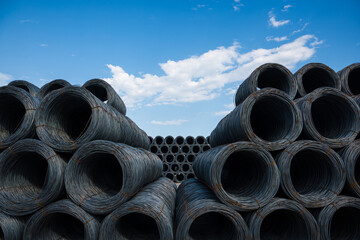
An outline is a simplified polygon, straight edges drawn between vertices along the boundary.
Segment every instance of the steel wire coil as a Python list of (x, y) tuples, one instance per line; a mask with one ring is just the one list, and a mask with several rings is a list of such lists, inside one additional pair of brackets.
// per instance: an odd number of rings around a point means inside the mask
[(314, 208), (323, 207), (329, 204), (339, 195), (343, 188), (346, 180), (345, 166), (340, 156), (332, 149), (327, 145), (323, 143), (314, 141), (304, 140), (293, 143), (277, 156), (276, 161), (281, 174), (281, 187), (285, 194), (291, 199), (297, 201), (307, 208)]
[(166, 136), (165, 139), (165, 143), (169, 145), (172, 145), (176, 142), (175, 141), (174, 137), (169, 135), (170, 136)]
[(339, 74), (341, 83), (342, 91), (351, 96), (360, 94), (360, 80), (359, 82), (360, 74), (360, 63), (355, 63), (346, 67), (337, 73)]
[(137, 193), (146, 184), (153, 181), (161, 176), (163, 167), (161, 160), (154, 154), (142, 149), (137, 149), (127, 145), (101, 140), (96, 140), (85, 144), (76, 151), (69, 162), (65, 172), (65, 184), (66, 190), (71, 200), (90, 213), (98, 215), (108, 214), (114, 210)]
[(169, 147), (169, 152), (175, 155), (179, 153), (180, 151), (181, 153), (181, 150), (178, 144), (171, 144)]
[(25, 219), (17, 217), (12, 217), (0, 212), (0, 239), (3, 240), (8, 240), (6, 239), (15, 240), (21, 240), (22, 238), (24, 228), (25, 224)]
[(122, 99), (121, 98), (112, 87), (110, 84), (105, 81), (101, 79), (91, 79), (84, 83), (82, 87), (87, 89), (99, 99), (104, 102), (106, 102), (107, 105), (111, 106), (124, 115), (126, 115), (126, 107)]
[(353, 99), (358, 105), (360, 108), (360, 95), (356, 95), (358, 96), (354, 96)]
[(154, 138), (154, 142), (158, 145), (164, 144), (164, 140), (165, 141), (163, 137), (161, 136), (157, 136)]
[(56, 79), (42, 86), (38, 92), (37, 96), (39, 99), (43, 99), (46, 95), (55, 90), (60, 89), (67, 86), (71, 86), (71, 84), (65, 80), (61, 79)]
[(335, 71), (328, 66), (324, 64), (320, 63), (309, 63), (304, 66), (297, 71), (294, 75), (296, 81), (298, 86), (298, 92), (300, 97), (302, 97), (316, 89), (324, 87), (329, 87), (341, 90), (341, 84), (339, 76)]
[(287, 68), (282, 65), (274, 63), (267, 63), (260, 66), (254, 70), (248, 78), (244, 80), (237, 90), (235, 97), (235, 102), (236, 106), (240, 105), (248, 96), (260, 89), (267, 88), (273, 88), (278, 89), (283, 91), (289, 95), (290, 99), (294, 99), (297, 92), (297, 84), (293, 75)]
[(280, 90), (268, 88), (264, 88), (248, 96), (244, 102), (236, 107), (233, 111), (223, 118), (212, 132), (210, 138), (210, 143), (212, 147), (239, 141), (252, 141), (271, 151), (283, 149), (296, 139), (301, 133), (303, 123), (300, 110), (290, 98), (287, 94)]
[(0, 209), (6, 214), (14, 216), (23, 216), (34, 212), (54, 201), (58, 199), (63, 192), (64, 188), (64, 173), (66, 166), (66, 162), (47, 145), (35, 139), (22, 139), (3, 151), (0, 155)]
[(30, 240), (34, 239), (39, 240), (68, 239), (74, 239), (97, 240), (100, 226), (98, 220), (78, 206), (69, 200), (60, 200), (49, 205), (36, 212), (27, 222), (24, 232), (23, 237), (24, 240)]
[(248, 223), (249, 225), (250, 231), (254, 240), (265, 239), (265, 240), (280, 239), (303, 240), (307, 239), (310, 240), (319, 240), (320, 233), (318, 225), (315, 219), (309, 211), (303, 206), (297, 202), (292, 200), (277, 198), (273, 198), (269, 203), (252, 214)]
[(31, 83), (27, 81), (23, 80), (14, 80), (8, 84), (8, 86), (12, 86), (20, 88), (30, 93), (33, 97), (37, 97), (37, 93), (38, 93), (40, 89), (38, 87)]
[(243, 219), (239, 213), (219, 201), (210, 189), (195, 179), (190, 179), (182, 182), (177, 191), (176, 199), (175, 222), (175, 239), (227, 239), (250, 239), (249, 231), (245, 221)]
[(212, 189), (221, 202), (238, 211), (247, 211), (257, 209), (267, 204), (275, 195), (279, 188), (280, 180), (279, 171), (271, 154), (259, 145), (251, 142), (237, 142), (232, 144), (217, 147), (209, 150), (197, 156), (193, 166), (194, 171), (197, 177), (211, 189)]
[(184, 144), (185, 142), (185, 141), (184, 137), (180, 136), (178, 136), (175, 138), (175, 142), (180, 146)]
[(136, 147), (141, 147), (149, 150), (150, 144), (149, 139), (145, 132), (138, 127), (132, 120), (117, 111), (111, 107), (102, 102), (87, 90), (81, 87), (69, 86), (49, 93), (42, 101), (35, 117), (37, 134), (40, 139), (57, 151), (62, 152), (73, 152), (82, 145), (92, 140), (101, 139), (124, 143)]
[(356, 140), (349, 145), (342, 151), (341, 156), (344, 162), (346, 173), (347, 187), (355, 194), (359, 197), (360, 197), (360, 184), (359, 186), (360, 180), (360, 140)]
[(172, 181), (167, 178), (162, 177), (146, 186), (130, 200), (122, 205), (106, 217), (103, 221), (100, 229), (99, 240), (125, 239), (138, 240), (146, 239), (151, 240), (153, 239), (168, 240), (173, 240), (173, 218), (175, 205), (176, 191), (176, 186)]
[(359, 107), (353, 99), (340, 91), (332, 88), (327, 87), (325, 88), (320, 88), (315, 90), (304, 97), (296, 100), (297, 105), (302, 111), (304, 125), (303, 129), (305, 137), (328, 144), (331, 148), (338, 148), (343, 147), (351, 143), (355, 139), (359, 132), (360, 128), (360, 121), (359, 123), (360, 112)]
[(321, 210), (317, 219), (319, 226), (321, 235), (321, 239), (327, 240), (334, 239), (360, 239), (360, 199), (352, 197), (344, 196), (338, 196), (333, 202), (325, 207)]
[(192, 136), (187, 136), (185, 139), (185, 143), (189, 145), (191, 145), (195, 143), (195, 138)]
[(197, 136), (195, 139), (196, 144), (203, 145), (203, 144), (207, 144), (206, 138), (203, 136)]

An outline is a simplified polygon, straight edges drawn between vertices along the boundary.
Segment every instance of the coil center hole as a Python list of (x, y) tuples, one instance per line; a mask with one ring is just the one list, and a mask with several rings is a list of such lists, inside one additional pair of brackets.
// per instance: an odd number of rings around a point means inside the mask
[(359, 82), (360, 76), (360, 68), (356, 68), (349, 73), (348, 78), (348, 84), (351, 92), (355, 95), (359, 94), (360, 92), (360, 80)]
[(107, 92), (105, 88), (101, 86), (95, 85), (91, 85), (86, 87), (86, 89), (89, 91), (99, 99), (104, 102), (108, 100)]
[(332, 219), (331, 224), (331, 229), (330, 231), (331, 235), (331, 239), (360, 239), (360, 209), (352, 207), (344, 207), (336, 211)]
[(84, 239), (85, 235), (84, 234), (84, 226), (81, 221), (74, 217), (70, 215), (63, 213), (52, 213), (42, 219), (42, 223), (38, 225), (39, 230), (38, 232), (38, 236), (41, 236), (41, 239)]
[(12, 96), (8, 94), (1, 94), (0, 97), (0, 136), (2, 141), (11, 135), (16, 132), (16, 131), (20, 126), (24, 118), (26, 112), (25, 108), (21, 102), (19, 100)]
[(306, 93), (309, 93), (318, 88), (323, 87), (335, 87), (335, 79), (331, 76), (329, 72), (324, 69), (320, 68), (313, 68), (309, 70), (302, 76), (302, 82), (304, 89)]
[(257, 87), (261, 89), (263, 88), (270, 87), (278, 89), (288, 93), (290, 92), (289, 79), (289, 78), (285, 73), (280, 70), (276, 68), (269, 68), (262, 70), (258, 77), (257, 82), (258, 80)]
[(152, 218), (144, 214), (140, 213), (130, 213), (120, 218), (116, 226), (117, 234), (121, 239), (141, 240), (146, 239), (151, 240), (155, 240), (160, 239), (160, 236), (156, 221)]

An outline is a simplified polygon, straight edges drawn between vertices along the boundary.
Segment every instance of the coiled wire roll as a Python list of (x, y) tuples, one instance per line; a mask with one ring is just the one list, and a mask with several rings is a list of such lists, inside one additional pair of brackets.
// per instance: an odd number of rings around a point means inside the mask
[(262, 65), (255, 69), (247, 79), (245, 79), (238, 89), (235, 96), (235, 102), (236, 106), (242, 103), (251, 93), (255, 92), (259, 89), (266, 88), (273, 88), (278, 89), (283, 91), (289, 95), (290, 99), (294, 99), (297, 92), (297, 85), (295, 79), (293, 75), (287, 68), (282, 65), (275, 63), (267, 63)]
[(38, 98), (41, 99), (43, 98), (52, 91), (59, 89), (60, 89), (67, 86), (71, 86), (71, 84), (65, 80), (61, 79), (56, 79), (52, 81), (48, 83), (47, 83), (41, 87), (37, 95)]
[(360, 140), (356, 140), (349, 145), (342, 151), (341, 156), (344, 162), (346, 170), (347, 187), (351, 189), (351, 191), (359, 197), (360, 197), (360, 184), (359, 186), (360, 180)]
[(19, 140), (25, 138), (30, 138), (36, 136), (35, 127), (35, 113), (38, 106), (38, 101), (29, 94), (29, 93), (22, 89), (12, 86), (5, 86), (0, 88), (0, 149), (2, 150), (10, 146)]
[(12, 217), (5, 214), (0, 211), (0, 239), (3, 240), (11, 239), (12, 240), (21, 240), (22, 238), (24, 228), (25, 224), (25, 219), (16, 217)]
[(360, 63), (354, 63), (350, 65), (339, 71), (338, 74), (339, 74), (341, 83), (342, 91), (351, 96), (360, 94), (360, 80), (359, 82), (360, 76)]
[(96, 140), (85, 144), (76, 151), (70, 160), (66, 169), (65, 176), (65, 186), (70, 199), (87, 211), (93, 214), (99, 215), (108, 214), (135, 195), (146, 184), (153, 181), (161, 176), (163, 167), (161, 160), (155, 154), (142, 149), (137, 149), (127, 145), (103, 140)]
[(308, 138), (328, 144), (331, 148), (338, 148), (343, 147), (351, 143), (355, 139), (358, 134), (360, 129), (359, 114), (360, 110), (359, 107), (353, 99), (340, 91), (332, 88), (327, 87), (325, 88), (320, 88), (315, 90), (304, 97), (296, 100), (297, 104), (302, 111), (303, 120), (304, 122), (303, 135)]
[(33, 97), (37, 97), (37, 93), (38, 93), (40, 89), (38, 87), (31, 83), (27, 81), (23, 80), (14, 80), (8, 84), (8, 86), (12, 86), (20, 88), (30, 93)]
[(43, 99), (36, 114), (36, 120), (37, 134), (40, 139), (57, 151), (62, 152), (73, 152), (82, 145), (92, 140), (100, 139), (123, 143), (137, 147), (149, 149), (150, 145), (149, 139), (145, 132), (138, 127), (132, 120), (117, 111), (111, 107), (102, 102), (87, 90), (85, 88), (69, 86), (52, 92)]
[(320, 228), (321, 238), (325, 240), (336, 239), (360, 239), (360, 199), (352, 197), (344, 196), (338, 196), (333, 202), (325, 207), (321, 210), (317, 219)]
[(193, 166), (194, 171), (197, 177), (211, 189), (212, 189), (221, 202), (239, 211), (247, 211), (257, 209), (267, 204), (275, 195), (279, 188), (280, 180), (279, 171), (271, 154), (263, 148), (257, 144), (249, 142), (236, 142), (236, 143), (220, 146), (209, 150), (197, 156)]
[(0, 209), (6, 214), (14, 216), (23, 216), (34, 212), (59, 198), (63, 191), (64, 185), (63, 181), (66, 162), (47, 145), (35, 139), (23, 139), (3, 151), (0, 155)]
[(341, 84), (340, 79), (337, 73), (327, 65), (320, 63), (309, 63), (304, 66), (297, 71), (294, 75), (296, 81), (298, 86), (298, 92), (301, 98), (302, 97), (318, 88), (325, 87), (329, 87), (334, 88), (341, 91)]
[(126, 115), (126, 107), (122, 99), (121, 98), (112, 87), (112, 86), (105, 81), (101, 79), (91, 79), (84, 83), (83, 87), (90, 91), (92, 93), (98, 98), (102, 101), (105, 102), (106, 100), (106, 104), (111, 106), (124, 115)]
[(23, 237), (24, 240), (30, 240), (34, 239), (41, 240), (64, 239), (74, 239), (97, 240), (100, 226), (98, 220), (86, 212), (78, 206), (69, 200), (60, 200), (49, 205), (36, 212), (27, 222), (24, 232)]
[(175, 228), (175, 239), (223, 239), (227, 240), (238, 239), (251, 239), (247, 225), (239, 213), (219, 201), (213, 193), (212, 191), (195, 179), (190, 179), (182, 182), (178, 188), (176, 197)]
[(345, 166), (340, 156), (326, 144), (320, 142), (305, 140), (295, 142), (286, 148), (276, 159), (277, 164), (281, 174), (281, 187), (284, 192), (289, 198), (297, 201), (307, 208), (316, 208), (325, 206), (331, 203), (343, 189), (346, 179)]
[(290, 98), (287, 94), (280, 90), (268, 88), (250, 94), (243, 103), (239, 105), (230, 113), (221, 120), (211, 134), (210, 139), (210, 143), (212, 147), (239, 141), (252, 141), (271, 151), (283, 149), (296, 139), (301, 133), (303, 123), (300, 110)]
[(288, 199), (274, 198), (268, 204), (254, 212), (250, 217), (249, 224), (250, 231), (254, 240), (265, 239), (273, 239), (310, 240), (319, 240), (320, 233), (318, 225), (315, 219), (307, 209), (295, 201), (289, 200)]
[(173, 219), (175, 204), (176, 190), (176, 186), (172, 181), (167, 178), (162, 177), (146, 186), (130, 200), (122, 205), (104, 219), (101, 226), (99, 237), (100, 240), (125, 239), (146, 239), (150, 240), (152, 239), (169, 240), (173, 239)]

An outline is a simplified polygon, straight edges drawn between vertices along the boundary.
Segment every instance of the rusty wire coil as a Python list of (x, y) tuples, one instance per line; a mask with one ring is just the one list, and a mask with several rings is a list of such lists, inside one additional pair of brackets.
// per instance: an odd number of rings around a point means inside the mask
[(25, 219), (23, 218), (9, 216), (5, 214), (0, 211), (0, 239), (3, 240), (8, 240), (6, 239), (15, 240), (22, 240), (23, 232), (25, 224)]
[(343, 160), (345, 165), (346, 173), (347, 187), (351, 189), (351, 191), (359, 197), (360, 197), (360, 184), (359, 186), (360, 180), (360, 140), (356, 140), (349, 145), (342, 151), (341, 156)]
[(248, 240), (251, 239), (249, 231), (246, 223), (238, 212), (219, 201), (212, 191), (195, 179), (190, 179), (182, 182), (182, 183), (178, 188), (176, 197), (175, 228), (175, 239), (218, 239), (233, 240), (244, 239)]
[(23, 80), (15, 80), (11, 82), (7, 85), (17, 87), (22, 89), (30, 93), (33, 97), (37, 97), (37, 93), (38, 93), (40, 89), (38, 87), (31, 83), (27, 81)]
[(44, 98), (46, 95), (55, 90), (60, 89), (67, 86), (71, 86), (71, 84), (65, 80), (61, 79), (56, 79), (42, 86), (38, 92), (37, 97), (40, 99)]
[(100, 240), (129, 239), (166, 240), (173, 240), (173, 219), (175, 204), (176, 190), (176, 186), (169, 178), (162, 177), (146, 186), (130, 200), (122, 205), (104, 219), (101, 226), (99, 237)]
[(257, 209), (267, 204), (275, 195), (279, 188), (280, 180), (279, 171), (271, 154), (263, 148), (257, 144), (249, 142), (238, 142), (213, 148), (197, 156), (193, 166), (194, 172), (199, 179), (212, 189), (220, 201), (239, 211), (247, 211)]
[(212, 147), (239, 141), (252, 141), (271, 151), (283, 149), (296, 139), (301, 133), (303, 123), (300, 110), (290, 98), (287, 94), (280, 90), (268, 88), (255, 92), (248, 96), (244, 102), (236, 107), (233, 111), (223, 118), (212, 132), (210, 138), (210, 143)]
[(340, 79), (341, 83), (342, 91), (351, 96), (360, 94), (360, 63), (355, 63), (346, 67), (338, 72)]

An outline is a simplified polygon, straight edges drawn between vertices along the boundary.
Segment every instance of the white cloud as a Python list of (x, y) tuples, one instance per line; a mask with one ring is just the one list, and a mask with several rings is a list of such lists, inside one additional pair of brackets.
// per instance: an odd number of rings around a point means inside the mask
[(197, 10), (201, 8), (204, 8), (208, 5), (202, 4), (198, 4), (197, 7), (192, 8), (192, 10)]
[(215, 112), (215, 115), (218, 116), (224, 116), (231, 112), (235, 107), (234, 103), (229, 103), (231, 104), (225, 104), (224, 107), (226, 110), (221, 111), (217, 112)]
[(294, 7), (291, 5), (284, 5), (281, 11), (286, 12), (290, 9), (288, 8)]
[(272, 12), (271, 10), (268, 14), (269, 14), (269, 21), (268, 21), (270, 26), (275, 27), (276, 27), (276, 28), (287, 24), (290, 23), (290, 20), (281, 20), (277, 21), (275, 18), (275, 16)]
[(43, 43), (39, 45), (42, 47), (48, 47), (48, 44)]
[(5, 74), (0, 72), (0, 86), (3, 86), (8, 84), (10, 80), (13, 80), (13, 76), (9, 75), (10, 74)]
[(258, 48), (246, 53), (240, 53), (240, 46), (236, 43), (228, 47), (218, 47), (217, 49), (208, 51), (199, 56), (193, 56), (189, 58), (177, 61), (169, 60), (167, 62), (159, 64), (164, 73), (163, 75), (145, 74), (141, 74), (137, 76), (127, 73), (122, 67), (109, 64), (107, 65), (112, 73), (112, 77), (108, 78), (103, 78), (113, 86), (123, 99), (127, 106), (132, 107), (136, 107), (146, 105), (186, 103), (213, 99), (226, 92), (232, 91), (233, 86), (239, 84), (257, 67), (262, 64), (270, 62), (282, 64), (291, 69), (298, 63), (309, 59), (315, 54), (316, 46), (322, 43), (313, 35), (303, 35), (293, 41), (271, 49)]
[(178, 119), (180, 120), (176, 120), (162, 121), (154, 121), (156, 120), (151, 121), (152, 124), (159, 125), (167, 126), (170, 125), (179, 125), (185, 122), (188, 122), (188, 120)]
[(24, 19), (20, 20), (20, 23), (35, 23), (35, 21), (31, 19)]
[(234, 0), (234, 3), (233, 7), (234, 11), (238, 11), (241, 9), (239, 8), (245, 5), (241, 3), (240, 4), (240, 0)]
[(288, 40), (287, 36), (278, 37), (268, 36), (267, 38), (266, 36), (266, 41), (274, 41), (279, 42), (283, 41)]
[(292, 36), (293, 35), (302, 31), (309, 25), (309, 23), (305, 23), (302, 28), (299, 29), (292, 32)]

